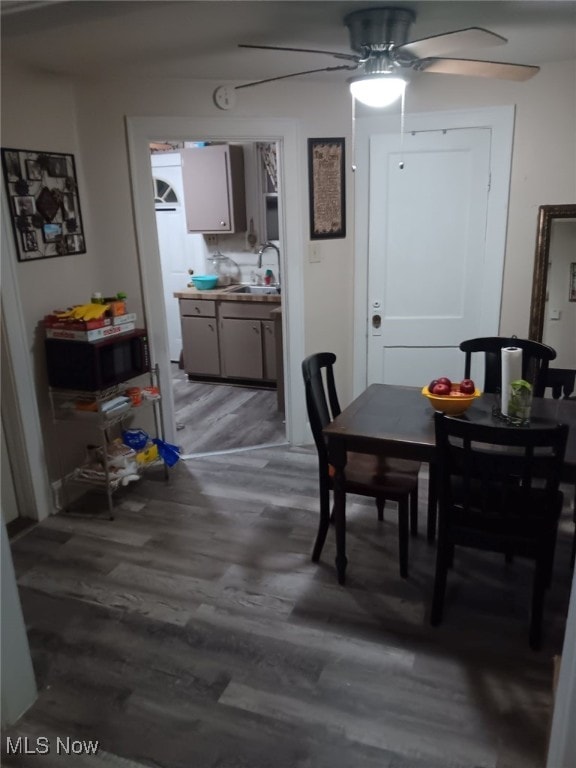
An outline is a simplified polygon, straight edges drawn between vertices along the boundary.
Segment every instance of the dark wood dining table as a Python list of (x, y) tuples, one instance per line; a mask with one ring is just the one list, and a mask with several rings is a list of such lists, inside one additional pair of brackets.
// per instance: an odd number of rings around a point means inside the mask
[[(345, 476), (347, 452), (382, 454), (390, 457), (410, 459), (430, 464), (430, 484), (435, 484), (435, 441), (434, 410), (419, 388), (394, 385), (372, 384), (335, 418), (323, 431), (327, 439), (329, 460), (335, 471), (333, 480), (334, 494), (334, 518), (336, 537), (336, 566), (339, 583), (344, 584), (347, 563), (345, 537), (346, 528), (345, 507)], [(529, 429), (539, 425), (554, 423), (567, 423), (570, 428), (564, 464), (563, 481), (576, 485), (576, 400), (533, 398)], [(486, 393), (477, 398), (461, 418), (491, 425), (504, 423), (494, 413), (496, 406), (495, 396)], [(436, 493), (429, 494), (428, 523), (428, 539), (433, 542), (436, 516)]]

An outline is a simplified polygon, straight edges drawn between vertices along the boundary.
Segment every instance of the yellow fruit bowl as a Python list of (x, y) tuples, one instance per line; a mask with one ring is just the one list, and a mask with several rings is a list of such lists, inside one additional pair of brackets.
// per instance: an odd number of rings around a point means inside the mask
[[(442, 412), (450, 416), (458, 416), (463, 414), (470, 406), (475, 399), (482, 394), (477, 388), (472, 395), (454, 394), (447, 396), (441, 396), (430, 393), (427, 385), (422, 390), (422, 394), (426, 397), (434, 410)], [(458, 384), (452, 384), (452, 392), (458, 392)]]

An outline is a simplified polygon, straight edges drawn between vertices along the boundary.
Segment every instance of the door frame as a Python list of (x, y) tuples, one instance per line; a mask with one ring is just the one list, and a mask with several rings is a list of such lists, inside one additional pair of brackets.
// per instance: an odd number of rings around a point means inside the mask
[(2, 191), (1, 202), (2, 305), (1, 310), (2, 404), (2, 415), (6, 436), (10, 443), (12, 474), (18, 502), (19, 515), (41, 521), (53, 512), (51, 489), (48, 477), (33, 369), (30, 354), (30, 343), (26, 331), (16, 268), (17, 256), (14, 242), (11, 236), (11, 219), (6, 196)]
[(255, 142), (262, 141), (279, 142), (279, 182), (281, 189), (280, 234), (283, 282), (283, 347), (286, 402), (286, 431), (288, 443), (303, 444), (306, 438), (306, 411), (299, 374), (299, 365), (304, 356), (303, 262), (301, 256), (304, 251), (300, 202), (302, 186), (298, 148), (299, 129), (297, 121), (268, 118), (218, 118), (173, 117), (126, 117), (127, 136), (137, 244), (141, 275), (144, 312), (153, 358), (159, 366), (161, 387), (166, 396), (162, 398), (161, 406), (166, 438), (169, 442), (176, 442), (174, 405), (172, 392), (161, 268), (155, 218), (149, 215), (154, 208), (150, 163), (149, 142), (159, 138), (177, 141), (191, 140)]
[[(486, 251), (500, 256), (504, 267), (508, 212), (508, 198), (510, 182), (515, 110), (514, 105), (458, 111), (406, 114), (404, 131), (430, 131), (473, 128), (491, 128), (490, 175), (491, 182), (487, 214)], [(399, 119), (398, 115), (377, 116), (356, 119), (355, 160), (355, 255), (354, 317), (353, 396), (357, 396), (367, 387), (368, 337), (369, 191), (370, 158), (369, 147), (371, 136), (375, 134), (399, 134)], [(493, 276), (492, 290), (487, 292), (499, 306), (489, 306), (484, 308), (498, 313), (498, 321), (494, 328), (485, 330), (487, 335), (496, 335), (499, 330), (503, 270)]]

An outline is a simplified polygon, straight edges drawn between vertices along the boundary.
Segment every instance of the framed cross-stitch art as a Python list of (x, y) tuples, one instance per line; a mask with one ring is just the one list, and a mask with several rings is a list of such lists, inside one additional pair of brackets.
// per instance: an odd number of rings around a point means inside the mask
[(7, 193), (18, 260), (22, 262), (54, 257), (79, 254), (86, 251), (74, 158), (73, 154), (2, 148), (2, 163), (5, 186)]
[(346, 236), (345, 199), (345, 138), (328, 138), (322, 139), (308, 138), (309, 203), (310, 209), (310, 239), (342, 238)]

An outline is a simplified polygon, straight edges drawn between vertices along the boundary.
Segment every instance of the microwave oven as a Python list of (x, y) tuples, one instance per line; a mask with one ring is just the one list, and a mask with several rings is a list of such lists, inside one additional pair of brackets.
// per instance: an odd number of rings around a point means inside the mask
[(48, 379), (50, 386), (55, 388), (88, 391), (103, 390), (150, 371), (150, 359), (147, 332), (141, 328), (126, 333), (96, 341), (86, 341), (46, 338), (45, 343)]

